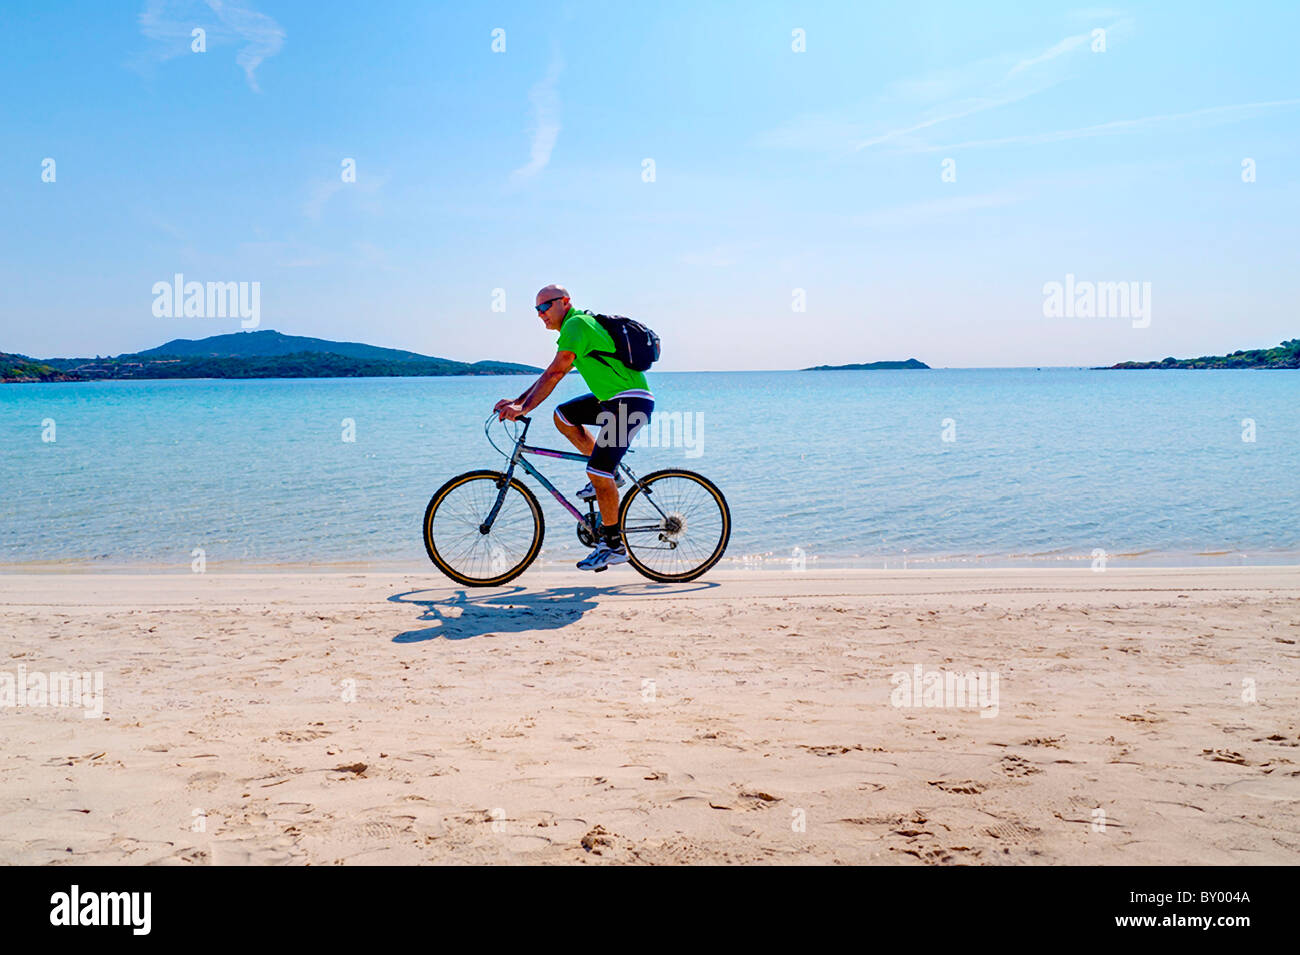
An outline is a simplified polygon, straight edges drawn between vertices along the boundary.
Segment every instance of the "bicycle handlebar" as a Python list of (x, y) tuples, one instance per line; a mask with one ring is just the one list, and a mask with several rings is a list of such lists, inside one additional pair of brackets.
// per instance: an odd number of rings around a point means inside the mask
[[(491, 446), (504, 456), (509, 457), (508, 453), (497, 446), (491, 435), (491, 425), (494, 419), (499, 419), (498, 411), (493, 410), (486, 418), (484, 422), (484, 434)], [(512, 420), (514, 422), (522, 422), (526, 428), (531, 422), (531, 417), (522, 415)], [(513, 441), (518, 441), (520, 436), (517, 428), (515, 434), (511, 436)], [(507, 419), (500, 419), (503, 429), (508, 423)]]
[[(503, 424), (508, 420), (518, 421), (526, 424), (531, 423), (531, 416), (521, 415), (513, 419), (499, 419)], [(490, 412), (485, 420), (485, 424), (490, 424), (493, 418), (499, 418), (499, 413), (495, 410)]]

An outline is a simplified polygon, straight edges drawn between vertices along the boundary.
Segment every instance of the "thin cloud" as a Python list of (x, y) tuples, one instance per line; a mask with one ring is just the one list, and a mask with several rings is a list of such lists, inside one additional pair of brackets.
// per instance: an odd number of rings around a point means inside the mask
[(264, 14), (232, 3), (225, 3), (221, 0), (206, 0), (209, 6), (225, 25), (246, 41), (246, 46), (236, 55), (236, 61), (244, 70), (251, 89), (260, 93), (254, 71), (266, 58), (280, 51), (286, 34), (276, 21)]
[(918, 122), (910, 126), (893, 130), (858, 143), (855, 147), (858, 151), (901, 138), (942, 123), (947, 122), (1024, 99), (1033, 93), (1026, 92), (1019, 95), (997, 100), (978, 100), (968, 106)]
[(1078, 34), (1066, 38), (1036, 57), (1021, 61), (1008, 73), (1008, 77), (1071, 52), (1090, 39), (1090, 34)]
[(189, 237), (184, 232), (169, 221), (162, 218), (154, 213), (150, 212), (146, 214), (147, 220), (156, 228), (180, 242), (187, 242)]
[[(781, 148), (825, 150), (836, 153), (857, 152), (886, 145), (905, 150), (924, 146), (917, 135), (935, 127), (1019, 102), (1053, 88), (1069, 76), (1092, 39), (1092, 30), (1073, 34), (1037, 51), (987, 57), (958, 68), (894, 81), (886, 87), (872, 108), (872, 113), (928, 100), (932, 105), (912, 120), (866, 135), (870, 127), (843, 114), (808, 114), (758, 138), (761, 144)], [(1128, 18), (1122, 18), (1105, 27), (1109, 39), (1128, 34), (1133, 22)]]
[[(166, 60), (182, 54), (190, 52), (191, 32), (195, 25), (192, 21), (187, 20), (183, 21), (174, 9), (177, 5), (168, 3), (167, 0), (149, 0), (144, 11), (138, 15), (138, 24), (144, 36), (163, 45), (155, 48), (154, 53), (159, 60)], [(186, 4), (192, 8), (194, 4)]]
[(226, 43), (243, 43), (236, 56), (236, 63), (243, 69), (250, 89), (260, 93), (255, 71), (266, 59), (281, 51), (286, 33), (274, 19), (245, 5), (224, 0), (149, 0), (138, 21), (142, 34), (156, 43), (153, 52), (157, 59), (163, 61), (191, 52), (192, 32), (198, 26), (205, 31), (207, 48)]
[[(1065, 77), (1061, 71), (1043, 69), (1050, 64), (1087, 46), (1093, 37), (1089, 31), (1066, 37), (1039, 53), (1020, 59), (991, 84), (981, 95), (960, 100), (937, 110), (937, 114), (904, 127), (865, 139), (854, 147), (858, 151), (905, 138), (917, 132), (948, 122), (1024, 100), (1056, 85)], [(1120, 20), (1106, 28), (1108, 34), (1125, 32), (1130, 21)], [(971, 66), (972, 80), (987, 67), (988, 60)]]
[(563, 69), (563, 61), (558, 56), (553, 58), (545, 76), (530, 89), (529, 96), (534, 112), (533, 136), (528, 163), (512, 172), (511, 181), (516, 184), (531, 178), (547, 166), (561, 129), (559, 118), (560, 104), (557, 86), (559, 77)]
[(341, 179), (315, 181), (310, 188), (310, 194), (307, 200), (303, 203), (302, 212), (308, 218), (314, 220), (320, 220), (324, 207), (331, 197), (343, 187)]
[(1300, 99), (1283, 100), (1212, 107), (1181, 113), (1167, 114), (1113, 121), (1074, 129), (962, 142), (945, 145), (914, 147), (915, 152), (947, 152), (963, 149), (1015, 145), (1037, 145), (1091, 137), (1139, 132), (1162, 126), (1192, 125), (1186, 122), (1205, 119), (1217, 122), (1231, 122), (1247, 118), (1265, 110), (1300, 106)]
[(325, 209), (335, 195), (348, 194), (352, 196), (351, 207), (371, 215), (381, 215), (383, 208), (379, 196), (389, 177), (368, 172), (354, 182), (345, 184), (341, 177), (311, 180), (307, 186), (307, 198), (302, 202), (301, 211), (306, 218), (317, 221), (321, 219)]

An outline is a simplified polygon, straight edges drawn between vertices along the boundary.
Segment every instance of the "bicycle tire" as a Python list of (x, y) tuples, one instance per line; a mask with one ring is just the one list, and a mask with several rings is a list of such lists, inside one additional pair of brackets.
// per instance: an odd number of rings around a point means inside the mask
[(447, 555), (440, 551), (434, 538), (433, 525), (440, 506), (446, 503), (452, 492), (475, 481), (492, 481), (495, 495), (505, 477), (504, 473), (486, 469), (463, 473), (449, 480), (432, 496), (425, 512), (422, 528), (426, 552), (436, 567), (449, 578), (466, 586), (481, 587), (499, 586), (512, 580), (524, 572), (536, 558), (540, 550), (545, 531), (544, 515), (534, 494), (516, 477), (511, 478), (509, 488), (519, 492), (533, 517), (533, 531), (532, 538), (523, 556), (517, 563), (501, 572), (484, 577), (471, 574), (452, 566)]
[(626, 494), (620, 506), (619, 523), (621, 531), (625, 528), (629, 511), (638, 497), (644, 495), (643, 488), (649, 488), (653, 494), (653, 484), (672, 478), (682, 479), (693, 482), (703, 488), (718, 507), (721, 530), (716, 545), (701, 562), (677, 573), (670, 573), (650, 567), (637, 553), (637, 547), (632, 542), (639, 533), (631, 537), (624, 532), (623, 537), (630, 564), (645, 577), (658, 582), (673, 583), (694, 580), (712, 568), (721, 558), (729, 542), (731, 527), (730, 511), (724, 495), (711, 481), (695, 472), (675, 468), (656, 471), (646, 475)]

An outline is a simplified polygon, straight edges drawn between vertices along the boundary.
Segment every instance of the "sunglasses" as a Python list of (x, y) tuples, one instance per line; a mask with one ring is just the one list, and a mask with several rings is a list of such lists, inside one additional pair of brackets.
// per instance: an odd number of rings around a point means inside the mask
[(537, 312), (541, 314), (547, 311), (554, 303), (562, 300), (562, 298), (556, 298), (535, 306)]

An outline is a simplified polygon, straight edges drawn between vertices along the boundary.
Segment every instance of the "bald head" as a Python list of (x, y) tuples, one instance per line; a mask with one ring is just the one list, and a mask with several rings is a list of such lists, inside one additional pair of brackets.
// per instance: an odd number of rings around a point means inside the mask
[(552, 284), (540, 289), (536, 296), (535, 303), (538, 309), (538, 314), (548, 328), (555, 330), (559, 329), (569, 311), (571, 303), (568, 291), (563, 286)]

